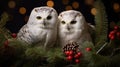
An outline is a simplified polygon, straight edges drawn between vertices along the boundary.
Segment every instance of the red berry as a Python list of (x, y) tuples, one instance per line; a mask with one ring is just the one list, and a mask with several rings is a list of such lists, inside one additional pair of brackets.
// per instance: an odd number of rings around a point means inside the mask
[(81, 57), (77, 54), (75, 54), (74, 58), (78, 58)]
[(69, 55), (73, 55), (73, 51), (71, 49), (69, 52)]
[(65, 51), (65, 54), (68, 55), (69, 55), (70, 52), (69, 51)]
[(116, 31), (114, 30), (109, 33), (112, 35), (114, 35)]
[(69, 61), (71, 61), (72, 60), (72, 56), (68, 56), (67, 59)]
[(111, 36), (110, 39), (113, 40), (116, 38), (113, 36)]
[(111, 38), (111, 36), (113, 35), (109, 34), (109, 38)]
[(14, 38), (18, 37), (17, 36), (17, 34), (16, 33), (12, 33), (11, 37), (12, 36)]
[(86, 48), (86, 51), (91, 51), (93, 49), (89, 48)]
[(80, 57), (83, 55), (81, 54), (83, 53), (79, 52), (76, 54)]
[(118, 26), (114, 26), (114, 29), (117, 30), (118, 30), (119, 27)]
[(9, 42), (8, 41), (7, 39), (4, 43), (4, 47), (8, 47)]
[(75, 62), (78, 63), (81, 61), (79, 59), (75, 59)]

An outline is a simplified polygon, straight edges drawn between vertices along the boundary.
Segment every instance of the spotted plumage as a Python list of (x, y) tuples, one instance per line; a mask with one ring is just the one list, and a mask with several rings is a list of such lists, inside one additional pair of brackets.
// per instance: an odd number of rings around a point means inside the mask
[(42, 7), (37, 7), (33, 9), (31, 13), (28, 21), (27, 24), (26, 24), (22, 27), (18, 33), (17, 39), (23, 42), (25, 42), (29, 44), (37, 43), (41, 44), (39, 45), (42, 46), (46, 48), (46, 47), (50, 47), (54, 45), (52, 44), (55, 44), (57, 36), (57, 27), (58, 15), (55, 9), (54, 9), (50, 7), (44, 6)]
[(76, 42), (80, 45), (82, 45), (85, 41), (89, 41), (92, 42), (92, 39), (89, 32), (88, 28), (88, 24), (86, 22), (84, 17), (81, 12), (73, 10), (67, 10), (69, 11), (64, 11), (59, 14), (58, 18), (60, 22), (59, 23), (59, 27), (58, 25), (59, 31), (58, 35), (60, 47), (61, 45), (63, 47), (71, 41)]

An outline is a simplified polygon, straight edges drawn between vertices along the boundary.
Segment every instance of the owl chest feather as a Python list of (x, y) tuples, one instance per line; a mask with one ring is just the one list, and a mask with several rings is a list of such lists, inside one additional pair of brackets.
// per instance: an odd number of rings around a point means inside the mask
[(61, 34), (63, 39), (68, 40), (78, 40), (80, 38), (81, 30), (74, 30), (74, 32), (70, 33), (66, 33), (65, 31), (63, 35), (63, 33)]
[(35, 27), (30, 28), (33, 29), (29, 31), (31, 31), (32, 38), (36, 40), (37, 41), (44, 41), (44, 43), (47, 39), (48, 38), (53, 38), (53, 40), (55, 35), (56, 37), (56, 31), (53, 29), (46, 29)]
[(47, 30), (44, 30), (36, 27), (32, 27), (31, 29), (30, 27), (31, 34), (33, 39), (38, 40), (45, 40), (46, 37), (48, 33), (47, 34)]

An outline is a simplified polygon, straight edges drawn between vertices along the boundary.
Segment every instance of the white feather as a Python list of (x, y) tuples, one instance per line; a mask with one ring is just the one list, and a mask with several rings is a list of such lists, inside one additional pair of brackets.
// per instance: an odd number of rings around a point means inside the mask
[(54, 45), (57, 37), (57, 27), (58, 15), (55, 9), (54, 9), (50, 7), (42, 6), (44, 7), (37, 7), (33, 9), (31, 13), (29, 18), (28, 23), (23, 26), (18, 33), (18, 37), (17, 35), (18, 40), (20, 40), (29, 44), (37, 43), (41, 43), (40, 47), (41, 46), (45, 47), (44, 48), (53, 46), (53, 43)]
[(92, 39), (88, 30), (88, 26), (85, 20), (83, 15), (81, 15), (83, 14), (79, 12), (74, 10), (70, 10), (68, 11), (64, 11), (59, 14), (58, 18), (60, 22), (59, 23), (59, 35), (58, 33), (59, 40), (59, 44), (63, 47), (68, 43), (71, 41), (73, 41), (79, 43), (80, 45), (84, 44), (82, 43), (86, 41), (91, 41), (92, 43)]

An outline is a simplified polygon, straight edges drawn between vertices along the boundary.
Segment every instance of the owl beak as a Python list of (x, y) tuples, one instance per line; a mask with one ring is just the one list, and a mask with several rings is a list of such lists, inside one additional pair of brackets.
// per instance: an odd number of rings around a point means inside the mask
[(46, 23), (44, 21), (43, 25), (46, 26)]
[(70, 28), (71, 27), (67, 26), (67, 29), (70, 30)]
[(43, 25), (46, 26), (46, 23), (44, 18), (43, 21)]

